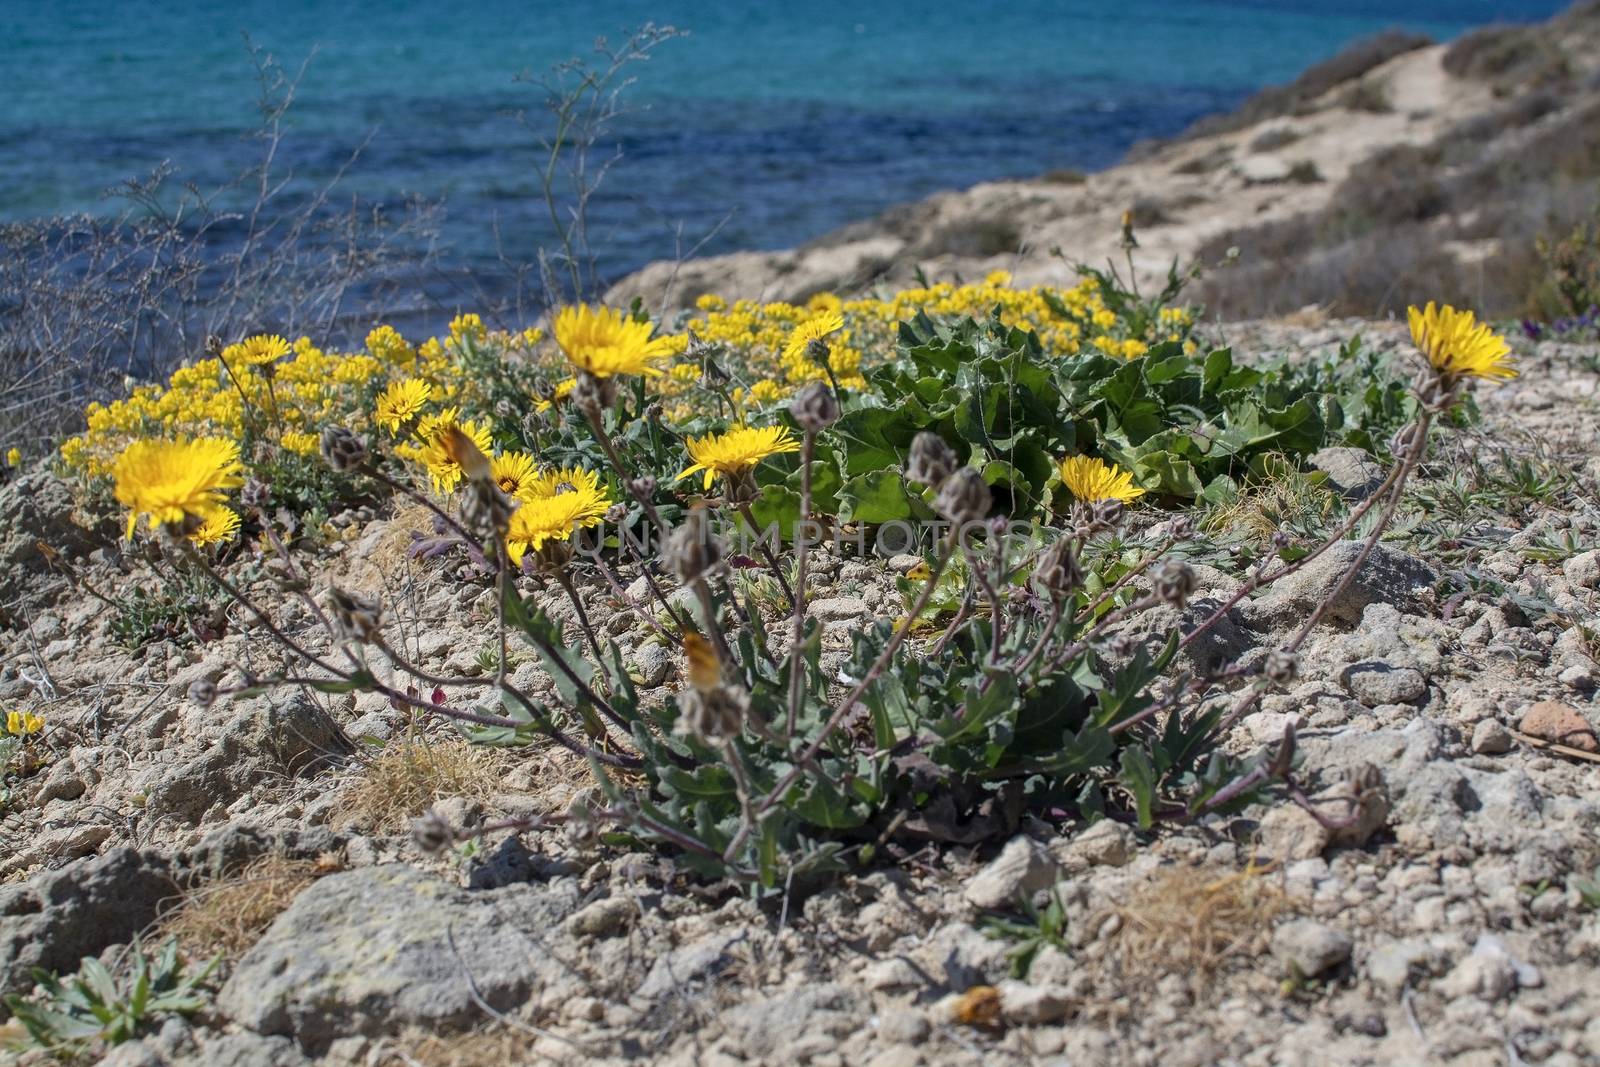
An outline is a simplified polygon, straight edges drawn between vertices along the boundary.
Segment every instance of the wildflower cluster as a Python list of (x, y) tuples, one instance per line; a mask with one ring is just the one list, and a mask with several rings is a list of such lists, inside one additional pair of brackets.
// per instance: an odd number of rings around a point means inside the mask
[[(1454, 405), (1466, 380), (1511, 377), (1506, 345), (1466, 312), (1428, 307), (1411, 317), (1422, 370), (1402, 405), (1386, 383), (1348, 384), (1321, 369), (1239, 366), (1226, 348), (1202, 352), (1189, 335), (1192, 313), (1126, 291), (1113, 275), (1093, 274), (1073, 290), (1010, 291), (997, 276), (976, 287), (930, 287), (883, 302), (815, 300), (807, 307), (713, 306), (680, 335), (616, 309), (571, 306), (552, 315), (552, 334), (494, 335), (470, 315), (453, 322), (449, 338), (413, 348), (392, 331), (375, 331), (366, 353), (343, 358), (361, 379), (319, 419), (285, 416), (277, 394), (294, 347), (269, 336), (219, 350), (216, 367), (232, 382), (260, 380), (262, 407), (247, 388), (235, 434), (159, 436), (144, 421), (108, 466), (130, 521), (201, 541), (227, 524), (225, 497), (238, 489), (240, 505), (344, 660), (286, 641), (303, 669), (204, 690), (204, 703), (267, 683), (377, 692), (397, 706), (454, 720), (473, 741), (509, 746), (547, 738), (589, 761), (596, 783), (559, 822), (586, 841), (604, 824), (678, 852), (691, 867), (768, 892), (872, 851), (851, 841), (976, 841), (1013, 832), (1024, 811), (1045, 819), (1120, 811), (1142, 826), (1236, 810), (1292, 776), (1293, 730), (1274, 751), (1241, 761), (1222, 748), (1223, 733), (1269, 689), (1292, 681), (1303, 630), (1255, 666), (1171, 674), (1174, 659), (1240, 599), (1292, 573), (1359, 527), (1381, 537), (1434, 421)], [(468, 682), (427, 676), (405, 659), (383, 602), (334, 587), (316, 602), (258, 485), (261, 458), (284, 446), (276, 424), (303, 427), (337, 478), (363, 478), (430, 509), (438, 536), (417, 541), (416, 556), (464, 558), (455, 580), (492, 583), (497, 603), (492, 705), (460, 706)], [(1271, 542), (1231, 603), (1205, 606), (1181, 548), (1197, 535), (1186, 514), (1138, 534), (1133, 511), (1224, 498), (1264, 469), (1324, 446), (1379, 436), (1397, 441), (1394, 472), (1320, 547)], [(905, 613), (855, 629), (849, 662), (824, 673), (821, 622), (808, 607), (808, 558), (817, 530), (884, 526), (919, 522), (934, 531), (901, 584)], [(593, 567), (632, 614), (683, 651), (686, 683), (670, 702), (641, 699), (613, 643), (593, 628), (576, 576)], [(535, 699), (507, 678), (509, 636), (537, 654), (560, 700)], [(571, 628), (534, 602), (529, 585), (552, 580), (567, 594)], [(772, 384), (773, 403), (725, 387), (741, 373)], [(726, 539), (776, 523), (753, 559)], [(697, 365), (698, 407), (680, 419), (671, 405), (689, 398), (683, 365)], [(742, 572), (764, 566), (772, 595), (758, 605)], [(193, 550), (186, 557), (234, 598), (244, 597)], [(448, 843), (454, 831), (434, 816), (419, 839)], [(93, 428), (68, 461), (115, 439)], [(1171, 612), (1158, 625), (1127, 629), (1149, 612)]]

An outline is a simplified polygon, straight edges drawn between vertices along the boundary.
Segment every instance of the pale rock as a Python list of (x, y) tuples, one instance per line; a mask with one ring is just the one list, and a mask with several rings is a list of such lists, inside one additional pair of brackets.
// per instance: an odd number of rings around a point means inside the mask
[(1380, 706), (1411, 703), (1423, 697), (1427, 691), (1426, 681), (1419, 671), (1406, 667), (1395, 667), (1379, 661), (1354, 664), (1342, 671), (1342, 680), (1353, 696), (1368, 708), (1376, 708)]
[(998, 986), (1001, 1015), (1009, 1024), (1038, 1025), (1056, 1022), (1072, 1013), (1074, 1000), (1065, 990), (1006, 978)]
[(1473, 730), (1470, 745), (1474, 753), (1486, 755), (1497, 755), (1506, 753), (1514, 747), (1514, 739), (1509, 731), (1495, 719), (1487, 718), (1478, 722)]
[(1017, 836), (1007, 844), (998, 856), (969, 881), (964, 894), (968, 902), (979, 908), (998, 909), (1015, 906), (1017, 902), (1051, 886), (1061, 876), (1061, 870), (1046, 850), (1027, 836)]
[(1541, 701), (1530, 706), (1524, 713), (1520, 727), (1523, 733), (1544, 740), (1589, 752), (1600, 752), (1600, 744), (1591, 725), (1577, 709), (1558, 701)]
[(1272, 939), (1272, 950), (1275, 957), (1304, 977), (1316, 977), (1344, 963), (1350, 956), (1353, 946), (1353, 939), (1343, 931), (1310, 919), (1299, 919), (1284, 923), (1275, 930)]
[(1133, 829), (1118, 821), (1107, 818), (1099, 821), (1069, 838), (1056, 840), (1049, 847), (1050, 854), (1065, 870), (1078, 870), (1093, 866), (1121, 867), (1128, 863), (1137, 852), (1138, 842)]

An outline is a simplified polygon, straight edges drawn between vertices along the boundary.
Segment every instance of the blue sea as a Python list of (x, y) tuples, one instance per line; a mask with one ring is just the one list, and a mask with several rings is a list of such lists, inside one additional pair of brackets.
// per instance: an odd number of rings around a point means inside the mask
[(687, 31), (630, 71), (625, 107), (595, 162), (616, 159), (590, 209), (592, 238), (602, 271), (611, 277), (704, 240), (701, 252), (790, 246), (899, 202), (988, 179), (1110, 166), (1138, 139), (1173, 135), (1204, 114), (1230, 109), (1261, 86), (1285, 81), (1359, 37), (1396, 25), (1446, 39), (1480, 24), (1545, 18), (1566, 5), (1554, 0), (1025, 0), (1019, 2), (682, 0), (316, 2), (312, 0), (246, 0), (184, 4), (125, 0), (0, 0), (0, 64), (9, 76), (0, 103), (0, 220), (76, 211), (112, 212), (125, 205), (106, 190), (169, 163), (175, 180), (209, 190), (226, 182), (256, 158), (257, 84), (245, 37), (292, 71), (306, 64), (277, 161), (291, 198), (325, 180), (365, 144), (341, 185), (343, 205), (353, 197), (395, 210), (411, 196), (443, 203), (437, 247), (442, 271), (493, 285), (505, 258), (529, 260), (553, 233), (538, 187), (543, 95), (520, 75), (539, 75), (569, 56), (589, 56), (597, 34), (616, 42), (647, 20)]

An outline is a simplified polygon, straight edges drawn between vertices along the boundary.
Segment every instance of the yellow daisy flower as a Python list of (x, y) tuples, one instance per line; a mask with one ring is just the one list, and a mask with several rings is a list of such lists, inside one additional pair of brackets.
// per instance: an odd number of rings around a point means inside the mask
[(695, 462), (679, 474), (674, 481), (681, 480), (697, 472), (704, 472), (704, 489), (710, 490), (715, 474), (731, 476), (751, 469), (762, 460), (776, 454), (797, 452), (801, 445), (786, 427), (753, 428), (740, 426), (722, 434), (687, 438), (686, 445), (690, 456)]
[(245, 340), (226, 347), (222, 353), (223, 360), (234, 365), (241, 364), (255, 366), (273, 363), (287, 355), (292, 351), (291, 345), (284, 337), (276, 335), (256, 335)]
[(284, 448), (292, 452), (302, 455), (312, 455), (318, 452), (320, 445), (320, 439), (317, 434), (296, 430), (288, 430), (281, 435), (281, 443)]
[(592, 493), (601, 493), (599, 473), (578, 467), (547, 469), (539, 472), (527, 485), (527, 494), (530, 498), (549, 497), (576, 490)]
[(126, 536), (131, 539), (139, 516), (148, 515), (151, 525), (178, 524), (190, 517), (205, 520), (221, 507), (222, 490), (243, 484), (238, 447), (234, 442), (218, 438), (170, 441), (143, 439), (134, 441), (118, 456), (113, 469), (115, 498), (130, 510)]
[(784, 350), (784, 359), (791, 361), (799, 360), (804, 357), (810, 344), (814, 341), (820, 341), (843, 328), (844, 322), (842, 314), (837, 311), (824, 313), (798, 325), (791, 334)]
[(238, 532), (241, 520), (238, 514), (224, 506), (219, 506), (216, 510), (206, 517), (195, 531), (190, 534), (190, 540), (198, 546), (204, 546), (232, 539)]
[(511, 518), (507, 535), (507, 555), (513, 565), (520, 566), (527, 550), (539, 551), (547, 542), (569, 540), (574, 529), (597, 526), (613, 502), (603, 490), (580, 485), (567, 492), (525, 500)]
[(517, 451), (504, 453), (492, 457), (490, 463), (490, 476), (502, 492), (513, 498), (529, 499), (529, 487), (538, 477), (538, 471), (533, 457), (529, 453)]
[(1058, 466), (1062, 481), (1077, 500), (1088, 503), (1111, 499), (1129, 502), (1143, 495), (1145, 491), (1134, 484), (1131, 473), (1124, 471), (1097, 458), (1079, 455), (1065, 457)]
[(453, 491), (464, 475), (463, 469), (445, 446), (444, 439), (451, 427), (460, 430), (479, 452), (487, 454), (491, 451), (491, 434), (488, 426), (469, 420), (459, 421), (459, 409), (452, 407), (422, 419), (416, 431), (417, 444), (408, 445), (396, 450), (404, 457), (420, 463), (426, 468), (436, 490), (444, 495)]
[(1486, 324), (1478, 323), (1472, 310), (1457, 310), (1449, 305), (1439, 308), (1431, 300), (1423, 310), (1414, 306), (1408, 307), (1408, 320), (1414, 344), (1434, 368), (1444, 375), (1456, 377), (1476, 377), (1492, 380), (1506, 380), (1517, 376), (1518, 372), (1509, 359), (1509, 344)]
[(554, 388), (551, 397), (546, 400), (535, 401), (535, 410), (540, 413), (548, 412), (557, 404), (565, 400), (576, 386), (576, 377), (569, 377), (557, 383)]
[(664, 338), (650, 339), (653, 328), (650, 323), (637, 321), (615, 309), (579, 305), (564, 308), (557, 314), (554, 325), (555, 340), (574, 367), (600, 378), (623, 374), (657, 376), (663, 372), (655, 363), (671, 355), (671, 343)]
[(375, 421), (392, 435), (398, 434), (403, 427), (419, 414), (423, 407), (432, 399), (433, 391), (431, 384), (419, 379), (410, 378), (391, 383), (379, 397), (376, 404), (374, 416)]

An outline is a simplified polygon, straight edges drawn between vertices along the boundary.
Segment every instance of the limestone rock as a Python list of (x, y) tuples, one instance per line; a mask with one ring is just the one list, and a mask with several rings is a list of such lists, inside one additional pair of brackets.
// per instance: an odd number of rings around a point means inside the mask
[(970, 880), (965, 890), (965, 898), (975, 906), (988, 909), (998, 909), (1014, 906), (1018, 900), (1053, 885), (1061, 873), (1056, 863), (1042, 847), (1028, 837), (1019, 836), (1012, 839), (997, 857)]
[(1334, 598), (1334, 591), (1363, 548), (1359, 541), (1341, 541), (1299, 571), (1273, 585), (1261, 598), (1240, 607), (1251, 625), (1260, 628), (1298, 620), (1332, 597), (1332, 602), (1324, 618), (1330, 622), (1357, 623), (1368, 604), (1387, 603), (1399, 606), (1413, 604), (1419, 591), (1429, 588), (1437, 581), (1437, 574), (1426, 562), (1381, 543), (1374, 548), (1350, 583)]
[(1272, 951), (1281, 962), (1292, 967), (1302, 976), (1315, 977), (1340, 965), (1349, 958), (1353, 947), (1353, 938), (1343, 931), (1311, 919), (1299, 919), (1282, 924), (1273, 932)]

